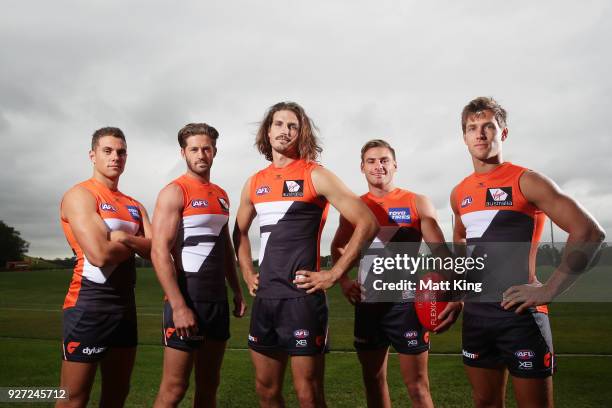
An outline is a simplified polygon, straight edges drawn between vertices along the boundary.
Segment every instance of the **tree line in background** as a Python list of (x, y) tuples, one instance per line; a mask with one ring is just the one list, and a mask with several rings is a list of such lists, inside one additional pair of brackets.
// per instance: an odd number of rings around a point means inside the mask
[[(52, 260), (40, 258), (26, 257), (29, 247), (29, 243), (21, 237), (20, 232), (14, 228), (9, 226), (0, 219), (0, 268), (5, 268), (7, 262), (22, 261), (27, 261), (30, 265), (30, 269), (69, 269), (74, 267), (76, 261), (76, 257), (56, 258)], [(547, 266), (558, 266), (560, 262), (563, 247), (555, 246), (546, 243), (539, 246), (536, 261), (537, 265)], [(604, 243), (595, 264), (600, 265), (612, 265), (612, 247), (608, 246)], [(332, 266), (331, 255), (320, 257), (320, 264), (322, 268), (328, 268)], [(136, 263), (137, 267), (153, 267), (150, 261), (136, 256)], [(258, 261), (254, 260), (254, 265), (258, 267)]]

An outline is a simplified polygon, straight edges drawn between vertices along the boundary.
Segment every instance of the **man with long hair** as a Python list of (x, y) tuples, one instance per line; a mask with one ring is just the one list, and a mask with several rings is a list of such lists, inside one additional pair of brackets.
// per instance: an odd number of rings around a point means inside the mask
[[(344, 275), (358, 256), (362, 246), (375, 236), (378, 228), (374, 217), (365, 204), (332, 173), (315, 162), (321, 150), (315, 132), (315, 127), (300, 105), (292, 102), (281, 102), (271, 107), (267, 112), (256, 136), (256, 147), (271, 164), (248, 179), (242, 191), (234, 235), (234, 241), (242, 273), (251, 295), (255, 296), (251, 318), (248, 342), (256, 374), (256, 390), (262, 407), (283, 407), (282, 386), (285, 368), (290, 356), (294, 386), (301, 407), (326, 407), (323, 388), (324, 366), (324, 354), (327, 349), (327, 325), (328, 315), (325, 291)], [(343, 255), (330, 270), (319, 270), (320, 239), (329, 204), (333, 205), (355, 228)], [(255, 216), (259, 217), (260, 228), (259, 273), (253, 266), (248, 231)]]

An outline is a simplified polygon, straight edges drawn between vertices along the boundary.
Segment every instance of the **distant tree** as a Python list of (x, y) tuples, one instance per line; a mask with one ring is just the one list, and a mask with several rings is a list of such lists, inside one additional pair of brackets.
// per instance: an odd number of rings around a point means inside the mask
[(18, 261), (23, 260), (24, 254), (28, 251), (29, 243), (21, 238), (19, 231), (15, 230), (14, 228), (7, 225), (0, 219), (0, 268), (4, 267), (7, 261)]

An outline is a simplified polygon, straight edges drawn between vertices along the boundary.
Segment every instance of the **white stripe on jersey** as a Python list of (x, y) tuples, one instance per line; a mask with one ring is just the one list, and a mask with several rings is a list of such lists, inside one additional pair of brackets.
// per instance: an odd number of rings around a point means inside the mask
[(476, 238), (480, 238), (488, 228), (499, 210), (481, 210), (468, 213), (461, 215), (461, 220), (466, 229), (466, 238), (469, 239)]
[(273, 201), (271, 202), (256, 203), (255, 207), (259, 220), (260, 227), (264, 226), (277, 224), (280, 219), (284, 216), (289, 208), (295, 201)]
[(189, 237), (206, 235), (210, 236), (219, 237), (222, 229), (228, 222), (228, 216), (223, 214), (197, 214), (183, 217), (178, 236), (183, 238), (177, 241), (176, 246), (181, 255), (181, 265), (183, 271), (195, 273), (199, 271), (200, 268), (210, 254), (216, 242), (198, 242), (197, 245), (189, 246), (183, 246), (183, 244)]
[[(117, 266), (117, 264), (109, 265), (103, 268), (96, 267), (89, 262), (85, 254), (83, 254), (84, 262), (82, 276), (95, 283), (105, 283)], [(104, 221), (108, 230), (113, 231), (121, 230), (129, 234), (135, 235), (139, 231), (140, 224), (135, 222), (114, 218), (103, 218)]]

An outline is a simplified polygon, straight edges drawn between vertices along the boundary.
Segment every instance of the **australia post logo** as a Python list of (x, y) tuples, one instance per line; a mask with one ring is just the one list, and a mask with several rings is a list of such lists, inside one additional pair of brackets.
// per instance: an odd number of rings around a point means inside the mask
[(100, 205), (100, 209), (103, 211), (113, 212), (117, 212), (116, 208), (112, 205), (108, 203), (101, 203)]
[(304, 197), (304, 180), (285, 180), (283, 186), (283, 190), (282, 197)]
[(389, 221), (397, 223), (411, 223), (411, 215), (410, 208), (389, 208), (388, 213)]
[(512, 187), (497, 187), (495, 188), (489, 188), (487, 189), (485, 205), (488, 207), (493, 206), (513, 206)]
[(194, 199), (193, 201), (192, 199), (191, 206), (194, 208), (205, 208), (209, 206), (209, 204), (207, 200), (201, 199)]

